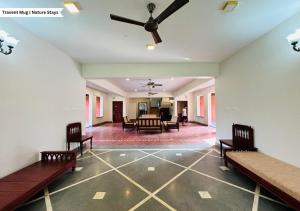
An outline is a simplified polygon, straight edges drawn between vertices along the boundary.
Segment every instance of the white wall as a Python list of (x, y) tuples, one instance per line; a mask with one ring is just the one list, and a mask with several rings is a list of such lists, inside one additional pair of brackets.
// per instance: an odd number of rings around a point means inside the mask
[[(111, 102), (112, 100), (110, 95), (95, 89), (87, 87), (86, 89), (86, 93), (90, 95), (92, 98), (92, 125), (96, 125), (104, 122), (108, 122), (112, 121), (112, 109)], [(96, 117), (96, 97), (103, 97), (103, 108), (104, 110), (103, 115), (104, 113), (103, 117)]]
[(127, 64), (122, 63), (108, 64), (109, 63), (95, 64), (83, 64), (82, 69), (83, 76), (88, 79), (109, 78), (131, 78), (135, 77), (148, 78), (159, 78), (182, 77), (193, 77), (206, 76), (215, 77), (219, 75), (219, 64), (206, 62), (198, 63), (193, 62), (191, 63), (125, 63)]
[(80, 121), (84, 124), (84, 115), (85, 83), (80, 74), (80, 67), (71, 58), (47, 43), (39, 39), (21, 28), (10, 20), (0, 20), (1, 29), (6, 31), (20, 40), (19, 44), (11, 55), (7, 56), (0, 54), (0, 124), (1, 131), (0, 152), (0, 178), (38, 160), (40, 151), (47, 150), (61, 150), (66, 149), (66, 125), (71, 122)]
[[(215, 93), (215, 86), (211, 86), (204, 89), (194, 92), (193, 93), (193, 102), (194, 100), (193, 107), (193, 113), (194, 121), (197, 122), (207, 125), (208, 125), (208, 105), (209, 99), (208, 97), (210, 93)], [(203, 117), (199, 116), (197, 116), (197, 96), (204, 96), (204, 102), (205, 106), (204, 111), (204, 115)]]
[(126, 92), (114, 84), (113, 85), (110, 81), (103, 79), (94, 79), (92, 80), (87, 80), (87, 82), (88, 86), (93, 87), (100, 88), (100, 90), (104, 90), (107, 93), (111, 93), (112, 95), (121, 96), (126, 96), (127, 94)]
[(287, 43), (286, 36), (300, 27), (300, 13), (299, 13), (247, 47), (241, 50), (236, 54), (221, 64), (221, 75), (216, 79), (217, 121), (217, 134), (218, 138), (227, 138), (231, 137), (231, 127), (232, 123), (240, 123), (254, 126), (255, 131), (255, 142), (257, 147), (263, 152), (270, 155), (300, 167), (299, 149), (300, 145), (300, 54), (292, 50), (291, 46)]
[(128, 98), (127, 103), (127, 115), (129, 119), (135, 119), (137, 118), (138, 108), (138, 103), (141, 102), (146, 102), (148, 105), (148, 111), (150, 111), (150, 102), (149, 98)]

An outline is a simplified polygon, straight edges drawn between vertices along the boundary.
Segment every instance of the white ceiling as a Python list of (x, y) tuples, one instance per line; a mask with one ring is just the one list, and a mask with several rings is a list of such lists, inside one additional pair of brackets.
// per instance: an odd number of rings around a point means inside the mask
[[(173, 78), (173, 80), (172, 81), (169, 77), (168, 79), (154, 79), (152, 80), (156, 83), (164, 84), (160, 87), (156, 87), (151, 91), (168, 92), (173, 92), (185, 86), (190, 83), (194, 80), (198, 80), (200, 84), (210, 79), (203, 79), (183, 78)], [(121, 89), (127, 92), (142, 92), (149, 91), (149, 87), (142, 87), (148, 82), (148, 78), (142, 79), (132, 79), (128, 80), (121, 78), (123, 79), (108, 79), (108, 81), (117, 86)]]
[[(118, 63), (125, 62), (185, 62), (184, 57), (189, 57), (195, 62), (218, 62), (231, 55), (239, 49), (258, 38), (289, 17), (296, 13), (300, 8), (300, 0), (242, 0), (239, 8), (232, 13), (224, 13), (219, 10), (224, 0), (192, 0), (186, 5), (159, 25), (159, 32), (163, 41), (154, 51), (147, 51), (144, 46), (152, 40), (152, 36), (140, 27), (109, 20), (109, 14), (111, 13), (142, 21), (147, 20), (148, 14), (145, 4), (150, 0), (78, 0), (82, 8), (80, 15), (72, 15), (64, 10), (65, 18), (15, 18), (14, 20), (40, 37), (45, 39), (64, 51), (78, 61), (83, 63), (114, 62)], [(63, 7), (63, 0), (1, 0), (0, 7)], [(171, 0), (153, 0), (157, 5), (157, 9), (154, 14), (155, 17), (173, 1)], [(20, 37), (17, 38), (22, 42), (27, 42)]]

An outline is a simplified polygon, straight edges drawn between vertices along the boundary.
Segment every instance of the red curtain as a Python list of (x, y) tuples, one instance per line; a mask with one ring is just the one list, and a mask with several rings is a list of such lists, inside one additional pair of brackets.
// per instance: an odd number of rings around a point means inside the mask
[(96, 97), (96, 117), (100, 117), (101, 106), (99, 105), (101, 105), (100, 101), (100, 97)]
[(200, 116), (205, 116), (205, 110), (204, 112), (205, 107), (204, 100), (204, 96), (200, 96)]
[(215, 99), (215, 94), (212, 94), (211, 97), (211, 121), (214, 122), (216, 121), (216, 114)]
[(86, 125), (89, 125), (89, 96), (90, 95), (86, 94), (86, 102), (85, 117)]

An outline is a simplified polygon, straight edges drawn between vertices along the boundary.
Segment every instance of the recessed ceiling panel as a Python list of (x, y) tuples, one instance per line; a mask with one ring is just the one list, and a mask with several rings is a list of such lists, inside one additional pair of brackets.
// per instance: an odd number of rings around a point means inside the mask
[[(141, 62), (219, 62), (236, 52), (240, 48), (250, 43), (270, 30), (300, 10), (300, 0), (254, 0), (242, 1), (232, 13), (226, 13), (221, 10), (224, 1), (218, 0), (192, 0), (187, 4), (159, 25), (159, 33), (163, 41), (152, 51), (146, 50), (146, 44), (153, 41), (151, 34), (146, 32), (143, 28), (110, 20), (109, 15), (111, 13), (146, 22), (149, 16), (146, 6), (148, 0), (78, 0), (81, 6), (80, 13), (75, 15), (63, 10), (65, 18), (14, 18), (14, 20), (35, 34), (53, 44), (81, 63), (98, 63), (103, 62), (108, 63)], [(63, 7), (63, 0), (1, 0), (0, 7)], [(173, 1), (167, 0), (162, 1), (154, 0), (157, 4), (157, 8), (154, 13), (154, 18)], [(192, 58), (188, 61), (184, 58)]]

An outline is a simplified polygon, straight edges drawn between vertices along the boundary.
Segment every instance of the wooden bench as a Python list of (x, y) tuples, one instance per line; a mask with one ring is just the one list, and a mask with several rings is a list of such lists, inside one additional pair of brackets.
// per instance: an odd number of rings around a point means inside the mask
[(75, 152), (57, 151), (46, 151), (41, 153), (41, 161), (35, 163), (5, 177), (0, 180), (0, 210), (7, 211), (11, 211), (15, 209), (23, 203), (28, 200), (40, 191), (42, 190), (50, 183), (58, 177), (70, 169), (74, 170), (76, 166), (76, 156)]
[(224, 149), (224, 162), (227, 167), (229, 162), (231, 165), (239, 170), (250, 178), (254, 181), (259, 185), (269, 191), (276, 196), (285, 202), (291, 207), (297, 210), (300, 210), (300, 169), (296, 167), (276, 159), (257, 151), (257, 149), (247, 142), (250, 140), (244, 139), (237, 139), (233, 144), (232, 149)]
[(124, 131), (126, 128), (135, 129), (136, 126), (136, 122), (131, 120), (129, 120), (127, 116), (126, 116), (122, 118), (122, 126)]
[(80, 121), (75, 123), (71, 123), (67, 125), (66, 129), (67, 143), (67, 147), (70, 152), (70, 143), (79, 143), (80, 145), (80, 150), (82, 156), (83, 154), (83, 143), (86, 141), (90, 140), (90, 149), (92, 149), (92, 142), (93, 136), (86, 135), (82, 135), (82, 129)]
[(179, 117), (177, 117), (174, 121), (174, 119), (170, 121), (163, 121), (164, 127), (166, 131), (170, 130), (171, 129), (177, 129), (179, 132)]
[(252, 127), (244, 125), (238, 124), (233, 124), (232, 127), (232, 139), (220, 139), (220, 148), (221, 158), (223, 155), (223, 145), (230, 146), (228, 147), (233, 147), (233, 145), (237, 145), (236, 146), (240, 143), (242, 143), (243, 144), (239, 147), (241, 148), (252, 149), (254, 148), (254, 131)]
[(137, 121), (137, 132), (141, 131), (142, 130), (149, 130), (147, 131), (152, 130), (150, 131), (160, 130), (161, 134), (162, 132), (162, 123), (160, 118), (158, 117), (154, 118), (139, 118)]

